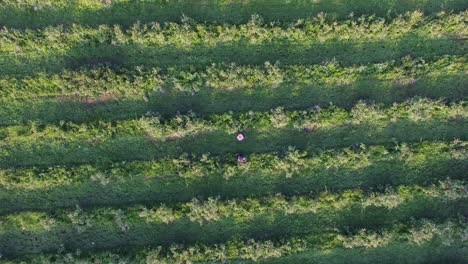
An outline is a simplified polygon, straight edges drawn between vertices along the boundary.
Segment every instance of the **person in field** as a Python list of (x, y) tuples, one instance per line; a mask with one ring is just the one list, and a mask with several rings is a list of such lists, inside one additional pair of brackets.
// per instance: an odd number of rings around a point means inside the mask
[(238, 154), (236, 157), (238, 162), (241, 163), (246, 163), (246, 159), (243, 154)]
[[(236, 158), (239, 163), (245, 163), (246, 161), (246, 159), (243, 154), (239, 153), (241, 154), (237, 154)], [(242, 141), (244, 140), (244, 136), (242, 134), (238, 134), (236, 138), (237, 138), (238, 141)]]

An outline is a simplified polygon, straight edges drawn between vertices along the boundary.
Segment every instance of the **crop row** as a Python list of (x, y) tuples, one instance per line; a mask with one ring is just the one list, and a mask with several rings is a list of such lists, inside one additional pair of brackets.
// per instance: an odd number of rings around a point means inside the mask
[(126, 120), (115, 122), (99, 122), (87, 124), (76, 124), (69, 122), (62, 122), (56, 125), (43, 125), (32, 122), (25, 125), (8, 126), (0, 128), (0, 141), (6, 146), (29, 141), (36, 141), (59, 140), (64, 142), (78, 140), (97, 140), (102, 141), (125, 136), (141, 136), (145, 135), (157, 141), (168, 142), (185, 137), (212, 132), (220, 132), (228, 134), (234, 134), (242, 131), (269, 132), (273, 129), (307, 130), (316, 133), (323, 129), (333, 130), (345, 126), (356, 126), (365, 125), (383, 128), (389, 125), (395, 125), (403, 121), (417, 123), (423, 123), (427, 122), (435, 124), (453, 121), (463, 121), (467, 114), (464, 101), (448, 105), (441, 102), (424, 99), (417, 99), (398, 104), (396, 103), (389, 107), (361, 102), (348, 111), (342, 108), (331, 106), (325, 109), (312, 105), (307, 110), (287, 111), (280, 107), (264, 112), (231, 113), (232, 112), (209, 116), (203, 119), (192, 112), (186, 115), (178, 115), (169, 119), (161, 119), (156, 112), (151, 116), (133, 120)]
[[(395, 243), (385, 247), (381, 247), (373, 249), (338, 249), (331, 252), (328, 250), (319, 251), (313, 250), (305, 253), (301, 253), (277, 259), (269, 259), (259, 263), (278, 264), (300, 264), (305, 263), (328, 264), (339, 264), (343, 263), (354, 264), (361, 264), (364, 260), (368, 263), (391, 264), (395, 263), (416, 264), (439, 263), (464, 263), (468, 250), (463, 246), (463, 242), (459, 241), (456, 245), (452, 246), (427, 244), (422, 246), (416, 246), (405, 243)], [(235, 262), (230, 262), (234, 264)]]
[(409, 36), (400, 39), (361, 43), (354, 43), (347, 41), (334, 41), (323, 44), (309, 45), (298, 45), (291, 43), (254, 44), (238, 42), (217, 45), (213, 47), (203, 46), (196, 46), (190, 49), (173, 47), (144, 46), (137, 44), (132, 44), (117, 46), (109, 44), (89, 45), (78, 46), (68, 49), (63, 53), (51, 51), (51, 55), (30, 53), (0, 55), (0, 62), (2, 66), (1, 75), (29, 76), (40, 72), (57, 73), (65, 70), (75, 70), (88, 67), (107, 66), (113, 69), (132, 68), (137, 66), (166, 68), (171, 67), (205, 67), (214, 63), (230, 62), (242, 65), (251, 64), (263, 64), (267, 61), (279, 61), (284, 65), (307, 64), (320, 64), (335, 59), (346, 65), (374, 63), (380, 63), (390, 60), (395, 60), (409, 55), (427, 60), (435, 60), (445, 55), (465, 55), (465, 40), (443, 38), (431, 39), (423, 37)]
[(347, 41), (334, 41), (323, 44), (309, 45), (299, 45), (288, 43), (254, 44), (238, 42), (218, 45), (214, 47), (202, 46), (196, 46), (190, 49), (171, 47), (144, 46), (133, 44), (117, 46), (109, 44), (103, 44), (88, 46), (78, 46), (70, 48), (63, 53), (58, 52), (48, 55), (30, 53), (0, 55), (0, 62), (2, 66), (1, 75), (32, 76), (39, 72), (52, 73), (58, 73), (64, 70), (75, 70), (103, 66), (107, 66), (116, 70), (140, 66), (149, 67), (183, 67), (187, 68), (194, 67), (202, 68), (217, 63), (227, 62), (242, 65), (253, 64), (260, 65), (268, 61), (277, 61), (285, 65), (308, 64), (320, 64), (336, 59), (344, 65), (359, 65), (371, 63), (382, 63), (389, 60), (396, 60), (406, 56), (419, 57), (425, 60), (436, 60), (445, 55), (465, 55), (465, 40), (442, 38), (433, 39), (409, 36), (398, 40), (390, 40), (361, 43), (354, 43)]
[(163, 203), (156, 206), (147, 206), (137, 205), (121, 209), (107, 208), (96, 208), (89, 210), (84, 210), (76, 205), (76, 209), (58, 210), (50, 213), (42, 212), (24, 212), (0, 216), (0, 233), (4, 234), (15, 230), (30, 231), (45, 231), (59, 228), (64, 225), (71, 225), (79, 233), (95, 226), (115, 225), (124, 231), (128, 230), (130, 225), (146, 223), (160, 223), (169, 224), (184, 220), (204, 225), (227, 218), (234, 218), (238, 223), (252, 220), (258, 215), (269, 213), (276, 214), (283, 213), (284, 215), (314, 213), (323, 210), (343, 210), (355, 204), (359, 204), (363, 208), (374, 206), (392, 209), (417, 198), (422, 198), (426, 199), (435, 198), (448, 201), (468, 198), (466, 191), (466, 186), (463, 181), (453, 180), (439, 181), (437, 185), (423, 187), (416, 185), (406, 186), (402, 185), (395, 189), (388, 187), (381, 192), (365, 192), (361, 189), (347, 190), (339, 193), (323, 192), (315, 196), (298, 196), (286, 197), (279, 193), (275, 195), (258, 198), (235, 199), (222, 201), (217, 197), (201, 201), (196, 198), (189, 202), (168, 206)]
[(220, 24), (229, 23), (246, 23), (250, 18), (252, 14), (259, 14), (268, 22), (285, 22), (312, 17), (325, 12), (331, 19), (346, 19), (353, 16), (370, 15), (374, 14), (391, 18), (409, 11), (419, 10), (429, 14), (444, 11), (464, 11), (468, 7), (464, 0), (431, 0), (419, 1), (397, 0), (355, 0), (351, 2), (335, 0), (313, 2), (301, 0), (294, 0), (290, 1), (276, 0), (237, 1), (227, 0), (222, 1), (214, 0), (196, 1), (174, 0), (167, 1), (160, 0), (130, 1), (126, 0), (98, 1), (89, 0), (75, 1), (66, 0), (58, 1), (21, 1), (5, 0), (0, 3), (0, 24), (10, 27), (23, 28), (39, 28), (54, 25), (69, 25), (75, 23), (84, 25), (95, 26), (103, 24), (119, 24), (125, 26), (130, 26), (138, 21), (145, 23), (154, 21), (161, 22), (173, 22), (196, 21)]
[[(306, 65), (282, 66), (276, 64), (266, 63), (262, 66), (213, 65), (200, 72), (169, 68), (166, 72), (160, 69), (137, 69), (116, 72), (106, 68), (50, 75), (42, 74), (27, 79), (7, 78), (0, 80), (0, 88), (2, 96), (0, 107), (0, 125), (20, 124), (30, 121), (41, 123), (57, 123), (61, 121), (81, 122), (102, 121), (111, 121), (141, 117), (149, 112), (157, 112), (165, 116), (170, 116), (180, 112), (194, 111), (199, 114), (204, 115), (229, 111), (265, 111), (274, 106), (283, 105), (291, 109), (303, 109), (312, 105), (325, 106), (332, 102), (337, 106), (349, 108), (362, 99), (371, 102), (390, 104), (416, 96), (455, 101), (464, 99), (467, 93), (466, 56), (449, 56), (433, 62), (428, 62), (407, 57), (397, 62), (389, 62), (364, 66), (344, 67), (337, 61), (332, 61), (324, 65), (304, 66)], [(37, 100), (24, 100), (35, 96)]]
[[(467, 74), (461, 73), (433, 76), (404, 77), (396, 80), (383, 80), (361, 79), (349, 84), (336, 83), (314, 84), (282, 84), (278, 87), (254, 87), (243, 90), (231, 91), (216, 91), (216, 88), (202, 88), (199, 92), (189, 91), (177, 92), (173, 89), (170, 93), (153, 92), (146, 96), (127, 98), (119, 98), (112, 94), (104, 94), (96, 98), (73, 96), (35, 100), (14, 100), (0, 99), (0, 126), (24, 124), (32, 121), (38, 124), (58, 123), (64, 121), (79, 123), (104, 121), (109, 122), (120, 120), (133, 119), (151, 115), (155, 112), (160, 113), (165, 119), (180, 113), (193, 111), (202, 116), (213, 114), (219, 114), (230, 111), (240, 112), (255, 111), (265, 111), (279, 105), (285, 106), (287, 110), (304, 109), (313, 106), (327, 107), (331, 104), (349, 109), (361, 100), (371, 103), (382, 103), (388, 105), (419, 96), (436, 100), (442, 98), (446, 101), (455, 101), (464, 100), (467, 93)], [(122, 89), (128, 85), (121, 85)], [(178, 87), (191, 87), (183, 85)]]
[[(311, 250), (329, 250), (339, 251), (345, 249), (359, 251), (364, 248), (368, 253), (374, 249), (380, 249), (399, 244), (405, 245), (407, 250), (425, 246), (429, 243), (437, 247), (444, 245), (450, 247), (455, 247), (463, 241), (462, 237), (467, 231), (462, 222), (448, 221), (442, 224), (438, 224), (427, 220), (413, 221), (409, 224), (403, 224), (375, 232), (362, 229), (357, 234), (345, 236), (335, 232), (324, 233), (310, 236), (289, 238), (278, 241), (233, 240), (213, 245), (202, 245), (188, 246), (180, 244), (174, 244), (168, 248), (156, 247), (128, 252), (124, 254), (110, 251), (111, 252), (94, 253), (89, 256), (83, 255), (79, 251), (74, 253), (45, 255), (27, 259), (28, 263), (36, 264), (67, 263), (78, 263), (85, 264), (98, 262), (103, 264), (126, 263), (158, 264), (169, 263), (220, 263), (246, 263), (275, 260), (280, 262), (282, 257), (286, 257), (300, 252), (304, 254)], [(1, 262), (5, 264), (12, 264), (27, 263), (20, 260)], [(433, 259), (436, 254), (432, 252)], [(459, 254), (453, 254), (453, 258)]]
[[(210, 153), (215, 154), (264, 152), (285, 150), (290, 146), (299, 147), (303, 150), (310, 151), (326, 148), (350, 146), (354, 144), (387, 144), (391, 142), (411, 142), (425, 140), (437, 140), (458, 138), (463, 140), (466, 135), (464, 127), (466, 116), (466, 110), (463, 103), (454, 104), (447, 106), (441, 103), (424, 100), (418, 100), (395, 105), (389, 108), (383, 108), (373, 105), (358, 104), (350, 112), (337, 108), (331, 108), (322, 111), (317, 107), (309, 111), (285, 111), (279, 108), (266, 112), (251, 112), (238, 115), (231, 114), (215, 115), (208, 120), (200, 119), (193, 116), (179, 116), (163, 122), (157, 117), (150, 117), (113, 123), (84, 124), (78, 125), (64, 122), (57, 126), (50, 125), (44, 126), (33, 124), (0, 128), (0, 168), (25, 166), (48, 166), (62, 164), (81, 164), (137, 160), (147, 160), (166, 157), (177, 157), (185, 153), (201, 154)], [(245, 140), (238, 142), (233, 135), (238, 132), (243, 132)]]
[[(225, 63), (211, 65), (202, 70), (173, 68), (147, 68), (137, 67), (133, 69), (114, 71), (106, 67), (73, 71), (65, 71), (59, 74), (48, 74), (40, 73), (33, 77), (24, 78), (8, 77), (0, 80), (0, 92), (5, 104), (14, 99), (33, 99), (54, 97), (63, 101), (86, 100), (94, 101), (147, 96), (148, 100), (152, 99), (167, 100), (169, 95), (192, 95), (194, 101), (201, 95), (207, 99), (209, 94), (230, 92), (241, 97), (248, 95), (252, 97), (269, 92), (285, 94), (294, 91), (296, 97), (302, 97), (308, 94), (322, 97), (342, 104), (350, 99), (343, 86), (359, 90), (360, 84), (374, 84), (379, 94), (384, 93), (381, 88), (393, 85), (394, 89), (412, 85), (417, 95), (423, 96), (434, 92), (429, 79), (433, 82), (444, 77), (462, 75), (467, 69), (467, 56), (449, 56), (430, 62), (408, 56), (400, 60), (368, 65), (345, 67), (335, 60), (319, 65), (283, 65), (267, 62), (260, 66), (250, 65), (245, 66)], [(440, 92), (441, 97), (455, 97), (455, 88), (448, 87)], [(389, 95), (389, 91), (385, 96), (397, 95), (395, 91)], [(437, 82), (432, 85), (444, 85)], [(340, 98), (341, 93), (345, 93), (348, 98), (344, 95)], [(423, 82), (423, 87), (416, 83)], [(461, 96), (461, 87), (458, 87)], [(401, 91), (401, 97), (405, 92)]]
[(170, 23), (161, 25), (156, 23), (146, 24), (135, 24), (131, 29), (122, 29), (117, 25), (102, 25), (97, 28), (92, 28), (76, 25), (70, 28), (56, 27), (48, 27), (42, 30), (29, 30), (25, 31), (5, 28), (0, 32), (0, 52), (26, 53), (31, 52), (42, 52), (50, 54), (78, 46), (85, 48), (107, 44), (111, 46), (118, 46), (136, 44), (146, 47), (171, 47), (188, 49), (199, 46), (215, 47), (221, 44), (237, 43), (254, 44), (289, 43), (307, 45), (337, 41), (343, 41), (363, 43), (371, 41), (396, 40), (409, 36), (417, 36), (431, 39), (447, 37), (456, 38), (465, 38), (468, 31), (464, 26), (464, 21), (468, 11), (457, 14), (441, 14), (437, 17), (427, 16), (417, 10), (391, 21), (373, 16), (363, 17), (340, 22), (332, 21), (327, 21), (322, 16), (309, 20), (301, 20), (283, 27), (272, 24), (266, 24), (257, 19), (253, 18), (249, 23), (241, 25), (215, 25), (193, 24), (189, 23), (179, 24)]
[[(212, 34), (206, 29), (195, 26), (174, 26), (176, 32), (181, 31), (180, 36), (171, 36), (171, 26), (162, 29), (158, 26), (151, 28), (138, 28), (126, 33), (116, 27), (102, 27), (97, 29), (77, 28), (70, 32), (61, 30), (46, 32), (23, 33), (16, 31), (10, 32), (6, 29), (2, 32), (5, 51), (0, 56), (2, 67), (1, 75), (31, 76), (41, 72), (52, 73), (61, 72), (65, 69), (74, 70), (86, 67), (107, 66), (114, 69), (131, 68), (138, 66), (167, 68), (172, 66), (201, 68), (216, 63), (224, 63), (228, 57), (230, 62), (243, 65), (250, 64), (262, 64), (266, 61), (280, 61), (283, 65), (306, 64), (316, 64), (336, 59), (346, 65), (376, 63), (399, 59), (408, 55), (429, 60), (434, 60), (443, 55), (465, 55), (465, 40), (464, 15), (454, 15), (442, 18), (439, 24), (429, 21), (426, 26), (412, 28), (420, 21), (423, 25), (424, 19), (419, 12), (405, 18), (408, 24), (403, 31), (396, 22), (393, 27), (395, 37), (386, 36), (385, 21), (375, 21), (377, 30), (368, 34), (382, 37), (357, 40), (350, 39), (357, 32), (350, 32), (348, 38), (337, 38), (338, 35), (346, 35), (338, 29), (336, 35), (332, 27), (316, 25), (310, 30), (300, 28), (287, 30), (279, 28), (246, 25), (244, 30), (235, 26), (220, 28), (216, 27), (210, 28)], [(256, 40), (248, 40), (243, 34), (245, 30), (250, 30), (252, 35), (263, 36)], [(330, 31), (330, 39), (321, 40), (325, 34), (320, 34), (321, 30)], [(166, 44), (165, 39), (179, 39), (180, 44)], [(353, 29), (353, 23), (349, 23), (342, 28)], [(364, 22), (363, 28), (371, 27)], [(158, 39), (162, 42), (153, 41)]]
[(468, 167), (466, 148), (466, 142), (455, 141), (450, 143), (434, 143), (428, 142), (409, 145), (405, 144), (388, 148), (381, 146), (361, 146), (351, 149), (325, 151), (315, 154), (290, 149), (284, 156), (271, 153), (249, 155), (247, 164), (234, 164), (233, 156), (213, 157), (206, 155), (199, 157), (191, 157), (187, 155), (177, 158), (146, 162), (130, 162), (114, 163), (108, 166), (97, 166), (85, 165), (74, 167), (60, 166), (42, 169), (38, 168), (7, 170), (0, 171), (0, 204), (0, 215), (30, 210), (37, 211), (49, 211), (66, 208), (72, 208), (76, 205), (86, 208), (105, 206), (119, 207), (134, 204), (149, 204), (162, 203), (171, 204), (190, 201), (194, 196), (204, 200), (208, 197), (218, 197), (225, 199), (256, 197), (281, 193), (288, 196), (309, 193), (316, 194), (326, 190), (334, 192), (355, 188), (380, 190), (386, 186), (394, 186), (418, 184), (423, 186), (448, 178), (461, 180)]
[(384, 193), (376, 193), (365, 195), (360, 191), (349, 191), (339, 194), (325, 194), (319, 198), (295, 197), (288, 199), (278, 196), (259, 199), (233, 200), (222, 202), (214, 198), (202, 203), (195, 199), (190, 203), (182, 204), (174, 208), (163, 206), (149, 208), (141, 206), (119, 210), (101, 208), (88, 212), (81, 210), (55, 212), (54, 215), (39, 215), (42, 213), (24, 213), (2, 217), (4, 231), (0, 235), (0, 253), (7, 257), (15, 257), (28, 254), (55, 252), (61, 247), (68, 251), (79, 250), (83, 251), (121, 247), (129, 247), (151, 245), (169, 245), (173, 243), (218, 243), (236, 238), (245, 239), (277, 239), (282, 237), (319, 234), (325, 231), (338, 229), (340, 233), (356, 232), (364, 225), (370, 230), (388, 227), (395, 223), (424, 218), (440, 221), (458, 215), (466, 210), (466, 187), (462, 182), (446, 181), (437, 186), (425, 188), (415, 186), (399, 187), (397, 191), (388, 190)]

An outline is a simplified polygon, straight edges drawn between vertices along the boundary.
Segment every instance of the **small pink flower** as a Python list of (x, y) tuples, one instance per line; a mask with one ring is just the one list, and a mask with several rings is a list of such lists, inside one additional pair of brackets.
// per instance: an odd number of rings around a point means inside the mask
[(242, 134), (238, 134), (237, 136), (237, 140), (240, 141), (241, 141), (245, 138), (244, 137)]

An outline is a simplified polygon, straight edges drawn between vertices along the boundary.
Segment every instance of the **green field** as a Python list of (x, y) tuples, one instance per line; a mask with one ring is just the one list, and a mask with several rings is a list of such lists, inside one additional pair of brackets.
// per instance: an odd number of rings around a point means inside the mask
[(46, 0), (0, 0), (0, 264), (53, 264), (71, 263), (94, 264), (239, 263), (346, 264), (350, 263), (461, 264), (468, 260), (468, 233), (468, 2), (460, 0)]

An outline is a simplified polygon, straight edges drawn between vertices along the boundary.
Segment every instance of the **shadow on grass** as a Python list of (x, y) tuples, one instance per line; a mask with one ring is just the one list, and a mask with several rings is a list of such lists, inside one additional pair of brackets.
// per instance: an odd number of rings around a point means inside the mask
[(213, 0), (197, 1), (175, 0), (168, 1), (154, 0), (152, 1), (133, 1), (117, 2), (95, 8), (88, 7), (75, 1), (71, 1), (63, 7), (50, 7), (38, 5), (40, 9), (35, 11), (33, 6), (21, 8), (3, 7), (0, 11), (0, 25), (12, 28), (42, 28), (53, 25), (66, 25), (77, 24), (91, 26), (97, 26), (103, 24), (117, 24), (127, 27), (139, 21), (143, 23), (156, 22), (182, 22), (186, 16), (198, 22), (204, 22), (221, 24), (226, 23), (247, 23), (253, 14), (258, 14), (267, 22), (293, 22), (299, 19), (315, 17), (322, 12), (327, 13), (330, 19), (336, 19), (340, 20), (348, 18), (351, 12), (356, 16), (373, 14), (389, 18), (411, 11), (419, 10), (428, 15), (442, 11), (463, 11), (468, 8), (468, 4), (463, 0), (355, 0), (351, 1), (329, 0), (291, 0), (287, 1), (279, 0), (224, 1)]

